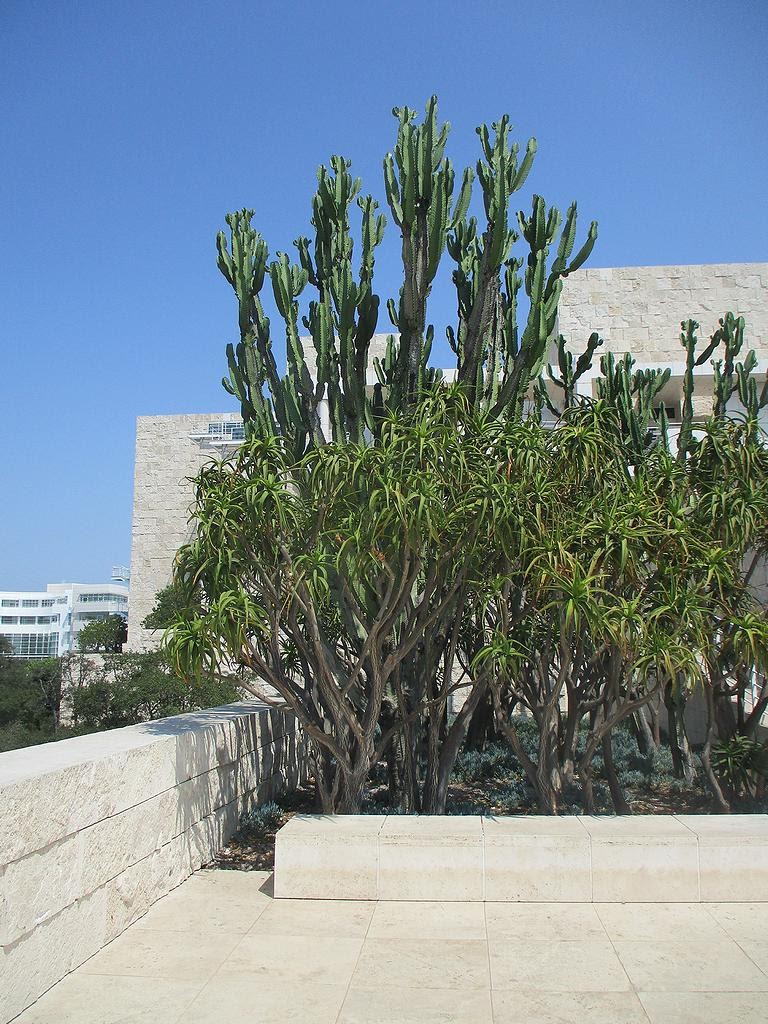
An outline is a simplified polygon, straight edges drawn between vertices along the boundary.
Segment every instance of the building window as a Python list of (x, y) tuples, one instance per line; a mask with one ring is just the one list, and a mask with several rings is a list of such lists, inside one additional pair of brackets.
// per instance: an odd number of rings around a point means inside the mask
[(18, 625), (18, 616), (2, 616), (0, 619), (0, 623), (5, 624), (14, 625)]
[(36, 620), (35, 616), (21, 616), (19, 621), (21, 625), (35, 625)]
[(39, 599), (22, 599), (21, 604), (22, 608), (37, 608), (39, 605)]
[(65, 597), (59, 597), (61, 598), (57, 598), (56, 604), (66, 604), (67, 602), (67, 598)]
[(58, 653), (58, 633), (8, 634), (3, 634), (10, 643), (13, 649), (13, 654), (18, 657), (55, 657)]
[(19, 601), (16, 599), (3, 599), (0, 602), (0, 606), (5, 607), (10, 607), (14, 608), (19, 606)]
[(128, 599), (125, 595), (105, 593), (81, 593), (77, 599), (81, 603), (102, 603), (127, 604)]
[(54, 604), (54, 600), (50, 598), (48, 599), (43, 599), (41, 602), (41, 606), (44, 607), (52, 607)]

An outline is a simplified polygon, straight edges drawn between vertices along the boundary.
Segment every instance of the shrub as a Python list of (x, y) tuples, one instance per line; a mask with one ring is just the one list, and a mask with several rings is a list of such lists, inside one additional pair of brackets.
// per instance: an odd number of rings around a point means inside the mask
[(735, 735), (728, 740), (720, 743), (713, 749), (711, 758), (713, 769), (735, 795), (752, 794), (760, 781), (768, 778), (768, 745), (761, 744), (752, 738), (744, 735)]
[(255, 808), (241, 816), (240, 823), (240, 831), (250, 838), (263, 838), (277, 830), (282, 822), (283, 811), (275, 802), (269, 802)]

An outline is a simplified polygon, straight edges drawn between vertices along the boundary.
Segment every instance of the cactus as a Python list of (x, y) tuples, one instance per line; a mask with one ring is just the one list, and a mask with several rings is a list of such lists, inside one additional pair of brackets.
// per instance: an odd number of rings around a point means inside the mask
[(682, 422), (678, 445), (678, 460), (684, 461), (691, 446), (693, 423), (693, 397), (695, 390), (695, 367), (703, 365), (718, 349), (723, 348), (723, 357), (712, 361), (714, 378), (713, 385), (713, 416), (720, 420), (726, 417), (728, 403), (733, 395), (737, 393), (748, 421), (756, 422), (760, 410), (768, 404), (768, 379), (759, 393), (752, 374), (757, 365), (757, 359), (753, 350), (749, 350), (743, 362), (736, 363), (736, 358), (744, 346), (745, 320), (727, 311), (718, 323), (718, 327), (701, 353), (696, 354), (698, 322), (690, 319), (682, 322), (681, 344), (686, 352), (686, 366), (683, 382), (683, 395)]
[(434, 373), (427, 372), (432, 332), (426, 324), (427, 300), (445, 248), (448, 234), (466, 215), (471, 197), (473, 174), (469, 167), (465, 170), (455, 207), (453, 203), (455, 176), (451, 161), (444, 156), (450, 124), (439, 125), (437, 119), (437, 99), (433, 95), (428, 102), (423, 123), (415, 125), (416, 112), (408, 107), (394, 108), (393, 113), (398, 120), (398, 134), (394, 153), (388, 153), (384, 160), (384, 176), (387, 199), (393, 218), (401, 233), (404, 280), (397, 307), (390, 299), (388, 309), (393, 326), (399, 331), (394, 364), (381, 387), (386, 388), (388, 406), (402, 409), (412, 402), (420, 389), (434, 379)]
[[(509, 199), (526, 181), (536, 153), (536, 141), (530, 139), (520, 160), (507, 115), (494, 124), (477, 128), (482, 153), (476, 167), (485, 209), (485, 228), (481, 235), (476, 218), (468, 216), (475, 171), (464, 169), (457, 196), (455, 171), (445, 152), (450, 125), (438, 122), (436, 97), (432, 96), (421, 121), (409, 107), (393, 108), (398, 125), (395, 148), (384, 158), (384, 182), (388, 205), (402, 238), (403, 283), (397, 301), (387, 300), (387, 310), (398, 335), (390, 335), (384, 358), (372, 360), (378, 383), (371, 389), (367, 382), (371, 341), (378, 323), (379, 299), (373, 289), (375, 252), (384, 235), (385, 219), (371, 195), (362, 196), (360, 180), (352, 176), (348, 159), (335, 155), (319, 169), (311, 214), (312, 235), (295, 239), (297, 263), (282, 251), (270, 262), (266, 242), (252, 226), (253, 210), (243, 210), (226, 217), (231, 239), (217, 235), (218, 266), (237, 295), (240, 342), (227, 348), (229, 374), (223, 386), (239, 400), (247, 432), (285, 435), (296, 454), (331, 440), (360, 442), (377, 433), (384, 414), (409, 408), (421, 393), (433, 389), (442, 375), (429, 364), (435, 329), (427, 321), (427, 301), (445, 249), (455, 264), (453, 275), (458, 304), (458, 324), (446, 332), (456, 355), (457, 376), (473, 405), (496, 416), (521, 414), (529, 384), (539, 376), (555, 329), (562, 279), (585, 262), (597, 238), (594, 221), (576, 256), (576, 205), (570, 207), (562, 224), (560, 213), (535, 195), (530, 218), (518, 212), (514, 228)], [(267, 275), (277, 311), (285, 326), (286, 375), (280, 376), (273, 353), (270, 323), (261, 300)], [(560, 368), (567, 402), (572, 402), (574, 382), (590, 362), (597, 342), (573, 364), (570, 355)], [(518, 292), (523, 286), (531, 303), (521, 335), (517, 320)], [(300, 321), (311, 336), (316, 366), (311, 368), (299, 332)], [(360, 211), (359, 243), (353, 240), (350, 212), (354, 202)], [(527, 262), (511, 253), (521, 233), (529, 247)], [(360, 253), (357, 269), (352, 266), (356, 243)], [(328, 419), (320, 418), (321, 403), (327, 403)]]
[(558, 334), (557, 349), (559, 376), (557, 376), (549, 363), (545, 368), (548, 379), (562, 392), (562, 405), (557, 405), (550, 396), (545, 380), (540, 375), (535, 388), (535, 394), (542, 407), (546, 406), (555, 417), (559, 418), (566, 411), (576, 405), (576, 385), (578, 381), (591, 366), (593, 357), (598, 347), (602, 346), (603, 341), (595, 331), (588, 338), (586, 349), (579, 356), (574, 367), (573, 353), (566, 348), (566, 339)]
[[(554, 336), (562, 279), (585, 263), (597, 238), (597, 222), (592, 222), (585, 242), (574, 257), (577, 211), (575, 202), (569, 209), (559, 238), (556, 256), (548, 270), (549, 251), (558, 236), (562, 216), (554, 207), (548, 210), (543, 198), (534, 195), (531, 217), (518, 213), (517, 223), (529, 249), (523, 282), (518, 274), (524, 262), (510, 254), (520, 235), (510, 226), (509, 207), (511, 196), (522, 186), (531, 168), (537, 149), (535, 138), (529, 140), (523, 160), (518, 164), (519, 145), (510, 141), (511, 128), (507, 115), (492, 125), (477, 128), (483, 154), (477, 165), (477, 174), (483, 193), (487, 227), (480, 238), (474, 218), (459, 220), (448, 238), (448, 251), (458, 266), (453, 275), (458, 301), (458, 330), (448, 330), (448, 339), (458, 358), (458, 379), (464, 383), (475, 402), (497, 415), (507, 411), (519, 416), (530, 382), (538, 377), (544, 363), (548, 345)], [(523, 283), (531, 305), (522, 337), (517, 326), (517, 294)]]
[(637, 465), (653, 442), (654, 434), (650, 427), (655, 424), (661, 432), (664, 444), (668, 446), (666, 413), (662, 404), (659, 414), (655, 412), (654, 404), (672, 374), (670, 370), (648, 369), (633, 371), (635, 362), (632, 356), (627, 354), (617, 361), (613, 353), (608, 352), (601, 359), (601, 376), (597, 383), (598, 397), (616, 409), (631, 464)]

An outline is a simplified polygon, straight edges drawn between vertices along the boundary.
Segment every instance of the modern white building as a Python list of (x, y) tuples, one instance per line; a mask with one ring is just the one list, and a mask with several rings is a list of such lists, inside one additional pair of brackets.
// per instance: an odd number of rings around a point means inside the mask
[(0, 591), (0, 634), (10, 642), (15, 657), (24, 658), (56, 657), (77, 649), (77, 634), (90, 622), (116, 614), (128, 620), (129, 588), (123, 583), (111, 582), (94, 584), (72, 583), (48, 584), (44, 592)]

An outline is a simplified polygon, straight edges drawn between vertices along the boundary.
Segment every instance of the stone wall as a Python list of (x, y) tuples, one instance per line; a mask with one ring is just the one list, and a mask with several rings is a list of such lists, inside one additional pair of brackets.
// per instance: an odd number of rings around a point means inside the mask
[(141, 651), (156, 647), (160, 634), (142, 628), (141, 623), (153, 608), (157, 592), (169, 583), (175, 553), (191, 536), (188, 515), (193, 496), (190, 478), (216, 453), (202, 447), (190, 435), (206, 433), (210, 422), (223, 420), (224, 413), (142, 417), (137, 418), (132, 531), (130, 609), (127, 651)]
[(0, 1023), (5, 1024), (57, 981), (76, 968), (146, 912), (150, 906), (210, 859), (236, 828), (241, 813), (297, 785), (304, 773), (304, 746), (294, 719), (253, 701), (0, 754), (0, 805), (3, 809), (3, 827), (0, 831)]
[[(717, 327), (718, 319), (727, 311), (746, 317), (748, 347), (755, 349), (764, 370), (768, 349), (768, 263), (748, 264), (713, 264), (673, 266), (601, 268), (579, 270), (566, 279), (560, 304), (559, 329), (574, 350), (581, 350), (592, 332), (597, 331), (604, 339), (604, 349), (619, 353), (631, 352), (641, 364), (674, 368), (685, 360), (679, 340), (681, 321), (692, 317), (701, 324), (700, 338), (708, 338)], [(599, 373), (599, 357), (595, 369)], [(711, 372), (708, 365), (702, 370)]]

